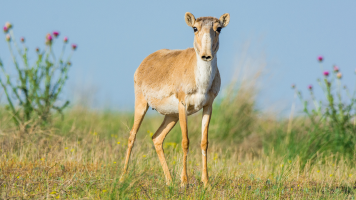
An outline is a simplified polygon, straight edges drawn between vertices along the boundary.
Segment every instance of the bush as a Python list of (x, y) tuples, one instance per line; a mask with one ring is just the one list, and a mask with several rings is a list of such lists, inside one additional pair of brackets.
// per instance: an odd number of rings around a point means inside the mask
[[(322, 65), (323, 57), (318, 58), (323, 75), (323, 78), (318, 80), (319, 85), (322, 89), (325, 96), (325, 100), (317, 100), (314, 93), (312, 84), (308, 86), (313, 106), (309, 106), (310, 102), (304, 99), (301, 92), (294, 85), (292, 86), (295, 91), (295, 93), (300, 99), (304, 106), (303, 110), (306, 115), (308, 120), (302, 120), (298, 127), (293, 128), (288, 135), (285, 135), (287, 142), (284, 148), (287, 149), (290, 156), (300, 156), (305, 162), (309, 159), (313, 159), (318, 155), (323, 155), (327, 156), (332, 155), (338, 155), (338, 157), (347, 157), (352, 158), (354, 157), (356, 141), (356, 129), (355, 122), (356, 118), (355, 107), (355, 92), (351, 94), (345, 85), (342, 89), (342, 74), (339, 67), (334, 65), (331, 73), (325, 69), (325, 72)], [(283, 137), (280, 133), (276, 135)]]
[[(14, 82), (6, 71), (3, 63), (0, 58), (0, 67), (2, 71), (0, 75), (0, 83), (6, 96), (8, 103), (6, 107), (9, 110), (13, 117), (14, 123), (20, 128), (25, 128), (30, 124), (39, 124), (44, 125), (51, 121), (51, 111), (54, 110), (62, 114), (63, 109), (69, 105), (69, 101), (65, 101), (62, 105), (59, 105), (59, 96), (68, 77), (68, 71), (71, 65), (70, 61), (73, 51), (78, 47), (74, 44), (72, 44), (72, 53), (65, 59), (63, 59), (68, 40), (67, 36), (63, 40), (63, 47), (60, 56), (56, 58), (53, 48), (53, 44), (59, 36), (59, 32), (55, 31), (46, 35), (46, 48), (42, 51), (36, 47), (37, 59), (35, 63), (31, 65), (29, 64), (28, 49), (25, 44), (25, 38), (20, 38), (23, 48), (20, 48), (14, 38), (12, 27), (11, 23), (6, 23), (4, 27), (4, 32), (7, 34), (6, 39), (9, 49), (17, 74)], [(16, 52), (22, 60), (21, 64), (18, 62)]]

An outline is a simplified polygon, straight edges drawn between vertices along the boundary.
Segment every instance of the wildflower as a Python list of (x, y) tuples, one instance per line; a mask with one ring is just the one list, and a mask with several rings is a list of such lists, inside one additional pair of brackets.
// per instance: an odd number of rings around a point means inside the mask
[(329, 71), (325, 71), (323, 72), (324, 76), (328, 77), (327, 76), (329, 75)]
[(338, 73), (336, 74), (338, 75), (336, 75), (338, 79), (341, 79), (342, 77), (342, 73), (340, 72)]
[(115, 164), (116, 164), (116, 162), (112, 162)]
[(71, 149), (71, 152), (74, 152), (75, 149)]
[(120, 144), (120, 142), (117, 142), (117, 144)]
[(6, 22), (5, 25), (5, 26), (7, 29), (11, 29), (13, 27), (11, 23), (10, 22)]
[(292, 84), (291, 88), (292, 87), (293, 90), (295, 88), (295, 84)]
[(53, 191), (49, 194), (56, 194), (56, 191)]
[(102, 190), (103, 193), (107, 192), (105, 191), (107, 190)]
[(291, 192), (293, 189), (294, 188), (291, 188)]
[(309, 85), (308, 88), (310, 90), (312, 90), (312, 85)]
[(53, 38), (52, 37), (50, 33), (49, 32), (46, 36), (46, 43), (47, 45), (52, 43)]
[(36, 52), (39, 52), (39, 48), (36, 48)]
[(143, 155), (144, 159), (146, 156), (147, 155)]
[(147, 129), (147, 133), (149, 133), (151, 137), (155, 134), (154, 133), (148, 130)]
[(4, 33), (7, 33), (9, 29), (5, 26), (3, 28)]
[(334, 174), (330, 174), (330, 177), (334, 176), (332, 175)]
[(71, 66), (71, 62), (67, 62), (67, 65), (70, 66)]
[(75, 50), (76, 50), (77, 46), (76, 44), (72, 44), (72, 49)]
[(68, 42), (68, 37), (64, 37), (64, 41), (63, 39), (64, 43), (66, 43)]
[(67, 147), (63, 148), (66, 150), (69, 148)]
[(333, 66), (334, 72), (339, 72), (339, 70), (340, 70), (338, 66), (335, 65)]
[(59, 36), (59, 32), (57, 31), (53, 31), (53, 35), (57, 38)]
[(319, 171), (321, 170), (317, 170), (317, 173), (321, 172)]
[(318, 61), (321, 62), (323, 61), (323, 56), (318, 56)]
[(11, 37), (8, 33), (6, 36), (6, 41), (9, 41), (7, 42), (11, 41)]
[(46, 39), (50, 41), (52, 41), (53, 38), (52, 37), (50, 33), (49, 32), (46, 36)]
[(25, 42), (25, 38), (23, 37), (20, 38), (20, 39), (23, 44)]

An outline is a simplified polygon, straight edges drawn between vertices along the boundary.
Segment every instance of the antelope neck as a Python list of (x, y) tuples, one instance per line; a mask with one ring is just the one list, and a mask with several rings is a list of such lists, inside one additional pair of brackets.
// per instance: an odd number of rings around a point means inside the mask
[(211, 61), (204, 61), (200, 58), (198, 54), (196, 53), (197, 58), (197, 62), (195, 70), (195, 79), (197, 86), (198, 92), (203, 93), (207, 93), (211, 87), (216, 74), (217, 68), (217, 57), (215, 54)]

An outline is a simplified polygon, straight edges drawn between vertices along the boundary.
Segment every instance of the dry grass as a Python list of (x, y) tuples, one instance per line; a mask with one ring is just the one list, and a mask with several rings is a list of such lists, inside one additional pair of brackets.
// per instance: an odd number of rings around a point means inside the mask
[[(126, 124), (132, 116), (90, 112), (82, 110), (66, 113), (69, 117), (62, 121), (57, 122), (63, 125), (46, 130), (42, 129), (35, 130), (25, 135), (10, 129), (2, 130), (0, 141), (1, 146), (0, 163), (0, 199), (39, 199), (49, 198), (66, 199), (173, 199), (289, 199), (313, 199), (317, 198), (328, 199), (352, 199), (355, 192), (356, 170), (353, 162), (342, 160), (337, 163), (333, 156), (316, 158), (315, 164), (301, 168), (299, 157), (289, 160), (270, 152), (267, 156), (260, 147), (255, 147), (254, 152), (240, 151), (240, 144), (232, 145), (223, 140), (211, 140), (208, 152), (208, 163), (211, 186), (207, 189), (203, 188), (200, 182), (201, 168), (200, 137), (191, 137), (190, 152), (188, 156), (188, 166), (189, 188), (179, 188), (182, 160), (181, 146), (175, 142), (179, 135), (179, 126), (169, 135), (165, 144), (165, 151), (174, 182), (173, 186), (166, 186), (163, 173), (150, 138), (155, 126), (159, 126), (159, 121), (156, 116), (147, 117), (143, 124), (135, 145), (131, 164), (129, 168), (130, 172), (123, 183), (119, 183), (122, 168), (127, 145), (128, 128)], [(253, 135), (243, 140), (242, 145), (247, 145), (259, 137)], [(196, 134), (193, 130), (190, 134)]]
[[(164, 146), (168, 165), (172, 174), (173, 182), (172, 186), (166, 186), (162, 169), (152, 143), (151, 137), (164, 118), (155, 114), (146, 116), (138, 133), (129, 168), (129, 172), (123, 183), (119, 182), (124, 162), (129, 132), (133, 121), (132, 113), (95, 112), (80, 108), (74, 108), (67, 112), (64, 119), (55, 118), (52, 125), (46, 128), (30, 127), (27, 134), (16, 130), (10, 121), (11, 117), (0, 107), (0, 199), (355, 199), (356, 189), (356, 156), (344, 158), (326, 151), (325, 155), (320, 155), (317, 148), (312, 149), (314, 143), (302, 142), (313, 134), (308, 128), (308, 121), (301, 117), (290, 121), (276, 120), (277, 116), (258, 113), (255, 107), (256, 89), (256, 80), (260, 73), (260, 70), (251, 70), (259, 72), (248, 77), (236, 75), (230, 88), (222, 92), (221, 97), (215, 101), (209, 132), (208, 167), (211, 186), (205, 189), (200, 181), (201, 173), (201, 152), (200, 147), (201, 133), (201, 112), (188, 118), (188, 125), (190, 144), (188, 158), (188, 168), (189, 188), (180, 188), (180, 174), (182, 167), (181, 133), (179, 125), (175, 127), (166, 138)], [(243, 69), (263, 69), (249, 66), (252, 60), (240, 61)], [(327, 133), (319, 131), (317, 136)], [(239, 83), (235, 80), (242, 79)]]

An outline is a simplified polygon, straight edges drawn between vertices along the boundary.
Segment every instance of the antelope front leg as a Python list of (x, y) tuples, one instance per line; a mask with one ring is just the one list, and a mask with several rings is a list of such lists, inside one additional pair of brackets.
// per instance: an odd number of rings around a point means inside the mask
[(189, 145), (188, 133), (187, 124), (187, 115), (186, 106), (181, 102), (180, 101), (178, 108), (179, 106), (179, 117), (180, 125), (182, 133), (182, 146), (184, 155), (183, 156), (183, 167), (181, 177), (181, 186), (183, 187), (188, 184), (187, 169), (187, 157)]
[(202, 164), (203, 162), (202, 169), (202, 179), (201, 179), (204, 184), (205, 188), (207, 186), (209, 181), (207, 169), (207, 158), (208, 140), (208, 130), (212, 112), (212, 105), (208, 105), (203, 108), (202, 127), (202, 138), (201, 142), (202, 158)]

